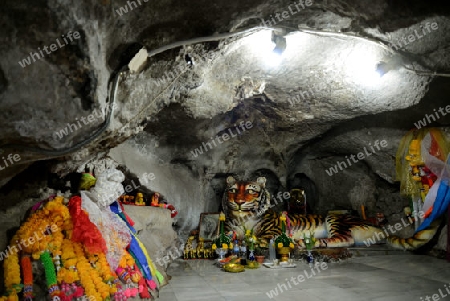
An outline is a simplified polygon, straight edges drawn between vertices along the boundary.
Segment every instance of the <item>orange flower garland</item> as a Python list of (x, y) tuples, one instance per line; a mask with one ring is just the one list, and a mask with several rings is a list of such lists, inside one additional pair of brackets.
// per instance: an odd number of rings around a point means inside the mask
[(95, 298), (95, 300), (103, 300), (110, 296), (110, 286), (103, 282), (97, 270), (93, 269), (91, 265), (84, 255), (83, 247), (78, 242), (73, 244), (75, 254), (76, 254), (78, 262), (77, 263), (77, 267), (79, 274), (82, 286), (84, 287), (86, 294), (89, 298)]
[(134, 267), (135, 263), (135, 261), (134, 259), (129, 252), (125, 251), (123, 256), (122, 257), (120, 262), (119, 263), (119, 267), (123, 268), (123, 269), (127, 268), (131, 268)]
[(117, 288), (114, 282), (117, 278), (117, 275), (113, 272), (112, 272), (109, 264), (107, 261), (106, 256), (103, 252), (99, 254), (94, 254), (90, 256), (89, 260), (94, 266), (105, 283), (107, 283), (110, 287), (109, 291), (111, 295), (112, 295), (117, 292)]
[[(22, 265), (24, 292), (24, 300), (31, 301), (33, 280), (30, 254), (33, 259), (39, 259), (44, 255), (47, 266), (46, 271), (57, 271), (46, 280), (54, 280), (52, 287), (67, 287), (67, 290), (62, 290), (61, 297), (65, 300), (72, 298), (80, 298), (83, 294), (83, 290), (80, 285), (84, 288), (84, 294), (90, 300), (102, 301), (120, 297), (123, 293), (118, 275), (112, 270), (108, 262), (106, 254), (102, 252), (90, 253), (85, 245), (72, 241), (73, 227), (73, 221), (68, 208), (63, 202), (64, 197), (57, 197), (43, 204), (42, 209), (36, 210), (20, 227), (10, 244), (8, 257), (4, 259), (4, 277), (7, 296), (0, 297), (0, 301), (19, 301), (18, 293), (22, 290), (20, 267)], [(131, 278), (127, 285), (136, 286), (145, 280), (137, 269), (135, 260), (127, 251), (120, 248), (120, 244), (115, 241), (120, 241), (119, 233), (111, 233), (108, 237), (112, 243), (112, 247), (119, 246), (119, 250), (111, 249), (115, 253), (123, 254), (119, 266), (126, 270)], [(144, 283), (141, 288), (145, 288)]]
[(32, 266), (31, 261), (29, 256), (23, 256), (21, 259), (21, 265), (23, 273), (23, 278), (24, 278), (23, 282), (24, 286), (24, 301), (28, 301), (32, 300), (33, 294), (33, 281)]
[(62, 266), (57, 275), (58, 283), (64, 282), (68, 284), (71, 284), (79, 280), (79, 276), (76, 267), (78, 261), (74, 251), (73, 245), (74, 243), (68, 239), (64, 239), (61, 246), (62, 248), (61, 260)]
[[(15, 243), (26, 253), (32, 254), (35, 260), (39, 259), (42, 252), (46, 250), (49, 246), (49, 243), (54, 239), (51, 234), (62, 230), (63, 226), (67, 226), (70, 221), (70, 215), (67, 207), (63, 205), (64, 197), (57, 197), (46, 204), (42, 209), (37, 211), (32, 215), (28, 219), (20, 228), (16, 233), (18, 237)], [(57, 239), (50, 247), (54, 249), (59, 247), (61, 239), (61, 235), (59, 235)]]

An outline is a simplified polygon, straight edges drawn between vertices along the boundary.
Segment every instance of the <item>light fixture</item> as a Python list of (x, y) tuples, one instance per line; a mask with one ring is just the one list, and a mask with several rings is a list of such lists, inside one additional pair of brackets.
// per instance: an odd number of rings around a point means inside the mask
[(283, 32), (278, 32), (274, 30), (272, 33), (271, 40), (275, 46), (267, 57), (268, 61), (267, 63), (273, 67), (275, 67), (281, 64), (283, 54), (286, 48), (286, 39), (283, 35)]
[(274, 44), (275, 42), (275, 47), (273, 50), (273, 52), (281, 56), (285, 50), (286, 48), (286, 39), (282, 34), (276, 33), (274, 30), (272, 33), (272, 37), (271, 39)]
[(385, 75), (388, 72), (393, 69), (391, 65), (383, 61), (380, 61), (376, 66), (376, 71), (379, 75), (381, 77)]
[(278, 66), (282, 61), (285, 56), (286, 51), (286, 39), (284, 30), (273, 30), (263, 29), (258, 32), (253, 34), (245, 39), (245, 43), (248, 45), (249, 49), (255, 56), (259, 58), (262, 64), (270, 68)]
[(283, 32), (275, 31), (275, 30), (270, 32), (270, 41), (266, 42), (267, 46), (264, 48), (260, 48), (261, 53), (262, 52), (264, 60), (266, 65), (270, 67), (276, 67), (280, 65), (282, 61), (284, 52), (286, 48), (286, 39), (283, 35)]
[(349, 79), (353, 82), (366, 86), (373, 86), (378, 84), (381, 78), (380, 73), (377, 72), (377, 62), (379, 62), (379, 59), (376, 54), (371, 48), (367, 49), (361, 48), (359, 49), (353, 49), (349, 54), (348, 58), (343, 66), (344, 67), (344, 71)]

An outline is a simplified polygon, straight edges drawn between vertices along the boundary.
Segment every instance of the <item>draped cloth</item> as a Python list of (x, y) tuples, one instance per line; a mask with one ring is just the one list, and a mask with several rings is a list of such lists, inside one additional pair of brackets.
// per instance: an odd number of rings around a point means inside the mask
[(135, 258), (136, 262), (140, 269), (144, 277), (147, 281), (151, 289), (153, 289), (157, 287), (155, 280), (153, 279), (155, 276), (160, 284), (163, 284), (164, 278), (154, 265), (145, 247), (136, 235), (136, 231), (132, 225), (134, 223), (131, 219), (123, 210), (122, 206), (118, 202), (114, 202), (110, 207), (111, 211), (121, 218), (127, 225), (132, 236), (131, 241), (129, 248), (130, 254)]
[(423, 209), (427, 213), (424, 221), (418, 228), (416, 232), (423, 230), (429, 226), (430, 226), (432, 222), (444, 214), (450, 204), (450, 189), (449, 185), (450, 179), (450, 155), (449, 153), (446, 163), (442, 162), (442, 169), (440, 173), (438, 180), (434, 184), (427, 195)]
[(108, 263), (114, 272), (116, 270), (127, 246), (131, 243), (131, 236), (127, 226), (123, 221), (110, 211), (109, 205), (117, 200), (120, 195), (125, 192), (121, 183), (125, 180), (124, 174), (120, 171), (116, 169), (107, 169), (97, 176), (95, 186), (88, 191), (83, 190), (80, 192), (82, 200), (81, 206), (89, 215), (89, 220), (98, 228), (104, 239), (106, 244), (107, 250), (105, 253)]
[(107, 248), (107, 252), (105, 252), (106, 258), (113, 271), (116, 270), (123, 255), (125, 250), (132, 240), (127, 225), (119, 218), (109, 210), (109, 207), (100, 207), (90, 199), (90, 196), (85, 191), (81, 191), (82, 199), (83, 200), (82, 205), (83, 209), (89, 213), (89, 219), (100, 231), (106, 243)]
[(73, 227), (72, 240), (76, 242), (80, 243), (85, 246), (90, 253), (101, 253), (99, 252), (107, 253), (107, 248), (106, 243), (101, 233), (95, 224), (91, 222), (87, 213), (81, 208), (81, 204), (82, 200), (79, 196), (75, 196), (70, 199), (69, 204), (69, 210), (73, 223)]

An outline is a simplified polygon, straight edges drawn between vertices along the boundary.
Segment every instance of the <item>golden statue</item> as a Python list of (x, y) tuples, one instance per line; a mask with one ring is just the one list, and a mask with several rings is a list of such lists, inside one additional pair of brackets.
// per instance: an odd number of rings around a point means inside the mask
[(196, 251), (197, 255), (196, 253), (198, 259), (205, 258), (206, 258), (205, 255), (204, 244), (204, 240), (203, 238), (199, 238), (199, 242), (197, 246)]
[(189, 236), (187, 241), (184, 247), (184, 259), (195, 259), (196, 257), (196, 250), (193, 248), (192, 243), (195, 238), (195, 236)]
[(144, 198), (142, 193), (137, 193), (135, 200), (135, 205), (140, 206), (145, 206)]

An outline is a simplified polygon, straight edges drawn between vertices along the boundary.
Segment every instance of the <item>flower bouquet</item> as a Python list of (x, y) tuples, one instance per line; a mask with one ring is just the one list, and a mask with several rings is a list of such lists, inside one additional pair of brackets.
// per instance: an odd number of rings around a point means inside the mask
[(250, 254), (249, 255), (249, 260), (253, 261), (255, 260), (255, 256), (254, 254), (255, 248), (257, 245), (257, 239), (253, 232), (253, 229), (246, 229), (244, 225), (244, 230), (245, 234), (244, 238), (245, 242), (249, 249)]
[(212, 246), (212, 250), (216, 252), (219, 256), (219, 260), (222, 260), (224, 257), (228, 252), (228, 250), (233, 248), (233, 246), (231, 242), (231, 240), (224, 232), (224, 228), (225, 216), (222, 212), (219, 216), (220, 230), (219, 236), (214, 240)]
[(286, 235), (286, 214), (284, 211), (280, 217), (280, 219), (282, 227), (281, 235), (276, 238), (275, 241), (275, 245), (277, 249), (277, 253), (282, 256), (281, 257), (281, 261), (283, 262), (287, 262), (289, 257), (290, 252), (294, 249), (295, 245), (294, 246), (294, 242), (291, 238)]

